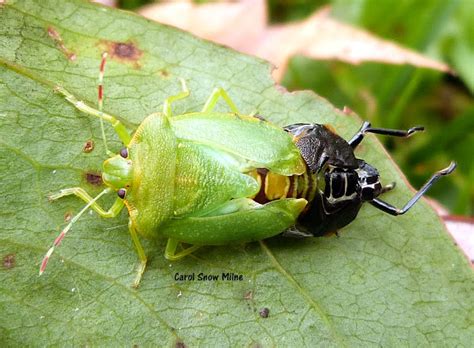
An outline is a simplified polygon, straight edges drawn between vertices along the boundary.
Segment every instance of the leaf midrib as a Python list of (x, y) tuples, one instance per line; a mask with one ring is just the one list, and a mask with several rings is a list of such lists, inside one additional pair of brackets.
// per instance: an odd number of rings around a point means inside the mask
[(271, 250), (267, 246), (264, 241), (259, 241), (260, 246), (264, 253), (266, 253), (271, 263), (278, 272), (282, 274), (288, 281), (300, 294), (307, 302), (312, 309), (317, 313), (330, 330), (331, 334), (336, 341), (340, 346), (345, 346), (342, 336), (338, 334), (332, 321), (322, 308), (311, 296), (297, 281), (281, 264)]

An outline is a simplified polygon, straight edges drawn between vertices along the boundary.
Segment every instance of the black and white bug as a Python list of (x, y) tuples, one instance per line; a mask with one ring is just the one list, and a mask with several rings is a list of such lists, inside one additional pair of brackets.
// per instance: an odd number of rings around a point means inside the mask
[(383, 186), (380, 181), (379, 171), (361, 159), (356, 158), (354, 151), (363, 139), (366, 133), (373, 133), (391, 136), (406, 137), (425, 128), (419, 126), (411, 128), (408, 131), (378, 128), (372, 128), (369, 122), (364, 122), (359, 131), (348, 141), (344, 140), (326, 125), (318, 124), (295, 124), (285, 127), (286, 131), (293, 135), (308, 168), (307, 172), (313, 178), (311, 187), (314, 193), (307, 209), (299, 218), (296, 225), (284, 232), (284, 236), (299, 237), (321, 236), (334, 232), (347, 225), (355, 219), (363, 203), (367, 202), (386, 213), (396, 216), (406, 213), (440, 177), (451, 173), (456, 167), (456, 163), (452, 162), (448, 167), (435, 173), (404, 207), (400, 209), (378, 198), (382, 194), (395, 188), (395, 183)]

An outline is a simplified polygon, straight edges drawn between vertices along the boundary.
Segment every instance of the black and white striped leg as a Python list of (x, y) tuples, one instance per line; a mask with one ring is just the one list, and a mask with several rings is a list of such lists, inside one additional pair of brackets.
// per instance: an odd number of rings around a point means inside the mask
[(363, 138), (366, 133), (371, 133), (391, 136), (400, 137), (408, 137), (412, 134), (419, 131), (423, 131), (424, 127), (420, 126), (416, 126), (411, 128), (407, 130), (402, 130), (379, 128), (372, 128), (370, 122), (364, 122), (359, 130), (348, 143), (351, 147), (355, 149), (359, 145)]
[(396, 216), (404, 214), (422, 197), (424, 193), (430, 189), (434, 184), (437, 181), (443, 176), (447, 175), (451, 173), (455, 170), (456, 166), (456, 162), (452, 162), (448, 167), (441, 170), (432, 175), (432, 176), (414, 196), (403, 208), (399, 209), (388, 203), (379, 199), (375, 199), (370, 202), (373, 206), (389, 214)]

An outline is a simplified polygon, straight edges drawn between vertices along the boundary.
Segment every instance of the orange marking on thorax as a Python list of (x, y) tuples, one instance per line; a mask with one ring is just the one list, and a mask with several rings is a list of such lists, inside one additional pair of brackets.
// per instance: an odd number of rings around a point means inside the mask
[(337, 135), (337, 133), (335, 129), (332, 125), (328, 124), (326, 124), (322, 125), (329, 131), (332, 133)]

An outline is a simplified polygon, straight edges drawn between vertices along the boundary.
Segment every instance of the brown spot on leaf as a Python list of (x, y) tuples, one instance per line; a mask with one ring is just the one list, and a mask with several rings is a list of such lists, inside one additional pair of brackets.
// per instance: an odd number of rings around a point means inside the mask
[(83, 152), (88, 153), (92, 152), (94, 148), (94, 141), (91, 139), (86, 141), (83, 147)]
[(248, 309), (248, 310), (256, 312), (254, 297), (254, 294), (252, 290), (247, 290), (249, 291), (246, 291), (243, 297), (243, 298)]
[(91, 172), (87, 172), (85, 175), (87, 182), (93, 185), (99, 186), (102, 185), (102, 177), (100, 173)]
[(135, 46), (131, 43), (115, 43), (113, 47), (113, 54), (118, 57), (122, 58), (131, 59), (137, 59), (139, 55), (139, 53)]
[(69, 222), (72, 218), (73, 216), (72, 212), (69, 211), (65, 213), (64, 216), (64, 220), (65, 222)]
[(183, 343), (185, 342), (179, 341), (177, 341), (175, 345), (175, 348), (184, 348), (188, 347)]
[(12, 254), (8, 254), (3, 257), (3, 267), (6, 269), (10, 269), (15, 267), (16, 261), (16, 256), (13, 252)]
[(63, 40), (58, 32), (56, 31), (54, 27), (50, 26), (47, 28), (47, 32), (49, 36), (56, 44), (61, 51), (66, 57), (67, 59), (71, 61), (75, 61), (77, 57), (75, 53), (71, 51), (67, 48), (66, 47)]
[(158, 72), (161, 77), (166, 78), (170, 76), (170, 75), (169, 71), (165, 69), (160, 69), (162, 70), (158, 70), (160, 71)]
[(255, 113), (254, 117), (263, 122), (267, 122), (267, 121), (262, 115), (256, 114)]
[(267, 307), (263, 307), (265, 308), (260, 309), (259, 313), (260, 317), (264, 318), (268, 318), (269, 314), (269, 309)]
[(135, 68), (139, 68), (138, 60), (140, 59), (143, 53), (137, 46), (134, 42), (130, 41), (126, 42), (101, 41), (99, 45), (100, 45), (103, 50), (107, 51), (110, 57), (115, 60), (124, 63), (132, 63)]

